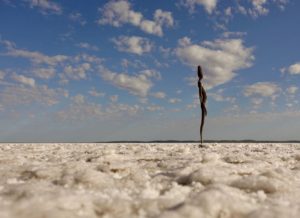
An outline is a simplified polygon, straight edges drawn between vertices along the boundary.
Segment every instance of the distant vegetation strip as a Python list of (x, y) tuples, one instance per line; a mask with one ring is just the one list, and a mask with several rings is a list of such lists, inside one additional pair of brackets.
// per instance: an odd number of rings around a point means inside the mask
[[(300, 141), (298, 140), (287, 140), (279, 141), (281, 140), (276, 141), (268, 140), (206, 140), (205, 143), (300, 143)], [(152, 141), (100, 141), (96, 143), (199, 143), (199, 141), (193, 140), (154, 140)]]

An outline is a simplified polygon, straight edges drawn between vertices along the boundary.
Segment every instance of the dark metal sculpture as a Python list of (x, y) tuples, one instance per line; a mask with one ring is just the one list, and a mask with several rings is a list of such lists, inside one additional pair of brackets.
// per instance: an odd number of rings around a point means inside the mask
[(200, 133), (201, 145), (200, 143), (201, 147), (203, 143), (202, 132), (203, 134), (203, 129), (205, 121), (205, 117), (207, 114), (206, 104), (207, 98), (206, 92), (203, 86), (202, 85), (201, 81), (203, 78), (203, 74), (201, 66), (199, 64), (198, 69), (198, 81), (199, 97), (201, 108), (201, 116)]

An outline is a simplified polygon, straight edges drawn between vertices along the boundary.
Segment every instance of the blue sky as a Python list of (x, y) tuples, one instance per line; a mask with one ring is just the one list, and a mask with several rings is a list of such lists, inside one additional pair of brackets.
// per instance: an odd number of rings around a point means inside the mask
[(21, 142), (49, 142), (127, 140), (199, 140), (200, 111), (197, 86), (196, 68), (199, 63), (204, 69), (204, 85), (208, 94), (208, 115), (203, 139), (300, 140), (300, 106), (299, 102), (300, 66), (300, 31), (298, 27), (300, 18), (300, 2), (295, 0), (166, 0), (162, 1), (144, 0), (110, 0), (69, 1), (23, 0), (18, 1), (0, 0), (0, 141)]

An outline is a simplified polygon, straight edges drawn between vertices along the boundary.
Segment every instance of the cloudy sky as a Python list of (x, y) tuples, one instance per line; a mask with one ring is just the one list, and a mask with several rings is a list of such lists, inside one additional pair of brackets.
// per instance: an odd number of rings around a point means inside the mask
[(33, 142), (131, 140), (194, 140), (199, 139), (200, 110), (197, 86), (196, 68), (200, 63), (204, 70), (204, 85), (208, 94), (208, 115), (203, 139), (300, 140), (300, 105), (299, 101), (300, 69), (300, 31), (299, 27), (300, 13), (300, 1), (296, 0), (110, 0), (78, 0), (74, 1), (64, 0), (0, 0), (0, 141)]

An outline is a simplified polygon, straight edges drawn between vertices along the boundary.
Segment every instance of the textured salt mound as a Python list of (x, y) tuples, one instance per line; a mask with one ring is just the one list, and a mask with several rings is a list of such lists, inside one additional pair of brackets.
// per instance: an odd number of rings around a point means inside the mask
[(36, 218), (43, 217), (48, 218), (87, 217), (91, 218), (106, 217), (135, 218), (139, 217), (180, 218), (192, 217), (219, 218), (280, 218), (300, 218), (300, 144), (208, 144), (203, 148), (199, 148), (197, 144), (159, 144), (155, 143), (135, 144), (126, 144), (0, 144), (0, 218)]
[(278, 191), (285, 191), (289, 189), (289, 180), (285, 178), (289, 178), (290, 177), (285, 177), (275, 171), (268, 171), (266, 172), (258, 175), (248, 176), (244, 178), (235, 181), (230, 184), (234, 187), (250, 191), (257, 191), (262, 190), (266, 193), (274, 193)]
[(214, 217), (242, 217), (246, 214), (253, 210), (255, 207), (251, 201), (252, 200), (242, 192), (238, 190), (228, 187), (220, 185), (215, 186), (210, 186), (201, 192), (196, 194), (191, 195), (191, 197), (186, 203), (179, 206), (177, 210), (170, 211), (163, 213), (161, 217), (167, 218), (168, 217), (205, 217), (209, 218)]

